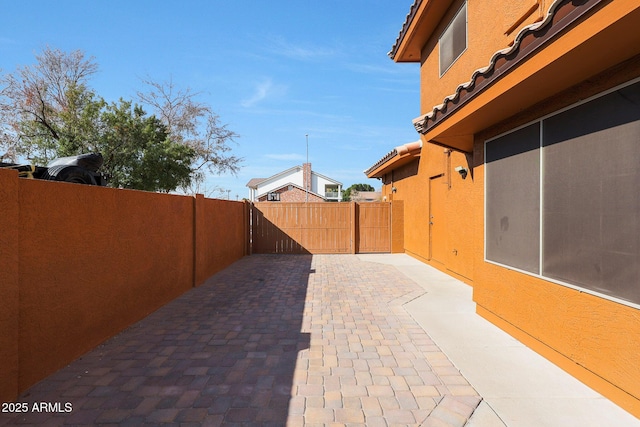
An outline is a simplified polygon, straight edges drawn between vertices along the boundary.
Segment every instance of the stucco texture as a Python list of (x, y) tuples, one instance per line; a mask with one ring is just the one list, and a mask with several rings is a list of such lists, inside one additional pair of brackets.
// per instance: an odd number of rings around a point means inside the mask
[(552, 0), (487, 0), (480, 2), (467, 2), (467, 15), (473, 18), (468, 20), (467, 32), (469, 35), (467, 49), (453, 65), (438, 79), (433, 79), (433, 76), (439, 76), (440, 72), (439, 68), (438, 39), (464, 2), (462, 0), (454, 1), (422, 51), (421, 81), (429, 80), (429, 85), (421, 85), (421, 111), (426, 112), (442, 102), (444, 98), (452, 94), (458, 85), (469, 80), (472, 71), (487, 66), (489, 58), (499, 49), (505, 48), (511, 44), (520, 29), (541, 19)]
[[(432, 144), (424, 144), (420, 158), (385, 175), (383, 179), (383, 197), (395, 201), (404, 201), (404, 247), (406, 252), (443, 270), (448, 271), (469, 284), (473, 281), (473, 270), (474, 248), (469, 237), (474, 225), (475, 214), (472, 208), (474, 202), (469, 197), (474, 178), (471, 166), (463, 153), (453, 152)], [(465, 179), (454, 169), (459, 166), (466, 168), (469, 172)]]
[[(404, 201), (406, 252), (471, 284), (479, 313), (636, 416), (640, 416), (640, 367), (637, 362), (640, 345), (640, 313), (637, 307), (619, 302), (489, 263), (484, 260), (484, 141), (640, 76), (640, 58), (637, 41), (640, 12), (637, 2), (625, 1), (601, 3), (552, 39), (456, 109), (449, 105), (448, 115), (421, 135), (423, 146), (418, 165), (410, 173), (405, 165), (385, 175), (383, 193), (389, 199)], [(483, 2), (468, 2), (468, 50), (440, 77), (437, 43), (440, 35), (463, 2), (453, 0), (437, 26), (422, 31), (414, 28), (405, 38), (410, 45), (413, 36), (424, 37), (421, 53), (421, 114), (429, 113), (461, 85), (468, 82), (476, 69), (488, 66), (494, 52), (508, 48), (522, 27), (537, 22), (549, 12), (552, 1), (519, 1), (490, 0)], [(454, 172), (456, 166), (469, 166), (469, 174), (465, 180)], [(582, 2), (563, 2), (579, 8)], [(448, 155), (442, 145), (454, 148)], [(466, 155), (454, 149), (469, 151)]]
[(18, 194), (18, 171), (0, 170), (0, 198), (2, 207), (0, 217), (0, 291), (2, 295), (0, 299), (0, 368), (0, 400), (13, 397), (18, 389), (18, 360), (19, 320), (19, 285), (18, 274), (19, 268), (18, 233), (19, 208), (17, 203), (4, 203), (10, 200), (17, 200)]
[(193, 247), (192, 243), (193, 227), (190, 218), (192, 199), (151, 193), (127, 191), (33, 180), (21, 182), (23, 189), (20, 193), (20, 291), (21, 295), (20, 338), (21, 389), (60, 367), (62, 361), (71, 360), (187, 290), (193, 285)]
[(181, 196), (56, 182), (22, 179), (10, 171), (0, 170), (0, 189), (3, 200), (0, 210), (1, 241), (0, 274), (3, 296), (0, 300), (0, 398), (9, 401), (33, 384), (206, 279), (210, 275), (246, 254), (246, 218), (244, 202), (211, 201), (200, 197)]
[[(589, 385), (622, 404), (634, 414), (640, 414), (640, 366), (637, 362), (637, 352), (640, 347), (640, 311), (636, 308), (625, 305), (564, 286), (519, 273), (510, 269), (484, 262), (478, 262), (475, 269), (474, 298), (480, 313), (512, 334)], [(483, 184), (483, 168), (479, 167), (475, 172), (479, 184)], [(483, 240), (476, 238), (478, 245)], [(483, 229), (482, 221), (479, 230)]]

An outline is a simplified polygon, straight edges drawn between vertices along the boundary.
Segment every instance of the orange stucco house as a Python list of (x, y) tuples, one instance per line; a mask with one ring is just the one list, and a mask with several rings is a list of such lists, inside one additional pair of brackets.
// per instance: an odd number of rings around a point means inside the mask
[(405, 224), (404, 251), (472, 285), (478, 313), (640, 418), (640, 2), (633, 0), (415, 0), (389, 56), (395, 61), (420, 63), (420, 111), (413, 120), (419, 140), (394, 148), (365, 172), (368, 177), (382, 180), (385, 200), (404, 200)]

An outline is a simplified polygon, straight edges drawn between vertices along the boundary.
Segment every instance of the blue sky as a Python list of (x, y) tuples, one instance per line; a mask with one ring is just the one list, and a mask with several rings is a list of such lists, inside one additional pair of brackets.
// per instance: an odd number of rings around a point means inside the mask
[(342, 182), (345, 187), (364, 182), (380, 188), (380, 181), (367, 179), (363, 172), (394, 147), (419, 138), (410, 121), (419, 115), (419, 64), (396, 64), (387, 57), (411, 6), (413, 0), (326, 0), (320, 1), (236, 0), (160, 1), (34, 0), (23, 2), (4, 0), (0, 17), (0, 70), (11, 73), (16, 66), (30, 65), (45, 45), (67, 51), (81, 49), (99, 64), (99, 73), (89, 81), (96, 93), (109, 101), (134, 98), (136, 91), (144, 88), (141, 79), (148, 77), (156, 81), (172, 80), (180, 88), (201, 92), (197, 99), (211, 106), (229, 128), (240, 135), (233, 147), (234, 154), (244, 158), (240, 174), (210, 177), (202, 191), (210, 194), (215, 186), (224, 188), (232, 199), (248, 196), (247, 182), (254, 177), (265, 178), (304, 162), (306, 157), (306, 134), (309, 142), (309, 157), (313, 170)]

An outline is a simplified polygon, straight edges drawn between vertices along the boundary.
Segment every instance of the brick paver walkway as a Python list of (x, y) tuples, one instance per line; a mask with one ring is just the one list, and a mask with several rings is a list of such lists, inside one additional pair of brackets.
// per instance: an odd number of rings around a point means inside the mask
[(255, 255), (245, 258), (102, 345), (30, 389), (19, 401), (32, 405), (38, 402), (58, 402), (64, 411), (66, 402), (71, 404), (71, 412), (29, 412), (25, 414), (0, 414), (0, 425), (128, 425), (321, 426), (463, 426), (482, 399), (419, 325), (401, 307), (425, 291), (391, 266), (364, 262), (354, 255), (317, 255), (283, 256)]

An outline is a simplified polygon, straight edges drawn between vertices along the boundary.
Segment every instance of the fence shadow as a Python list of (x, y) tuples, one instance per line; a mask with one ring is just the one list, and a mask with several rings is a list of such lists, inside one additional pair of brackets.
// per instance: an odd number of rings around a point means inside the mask
[[(252, 253), (310, 253), (314, 254), (367, 253), (391, 252), (392, 234), (402, 235), (403, 220), (396, 218), (392, 225), (391, 204), (386, 202), (375, 203), (329, 203), (261, 202), (252, 205), (251, 237)], [(395, 209), (394, 213), (402, 215), (401, 209)]]
[(252, 253), (269, 254), (308, 254), (312, 253), (304, 246), (301, 230), (294, 230), (296, 235), (292, 235), (286, 231), (286, 227), (279, 226), (266, 217), (262, 211), (254, 206), (251, 211), (252, 218), (251, 223), (251, 239)]
[[(0, 422), (31, 423), (100, 424), (187, 423), (221, 425), (286, 425), (298, 352), (309, 347), (309, 334), (301, 332), (308, 280), (312, 259), (311, 255), (255, 255), (244, 258), (207, 280), (203, 285), (188, 292), (33, 387), (19, 398), (19, 402), (61, 402), (61, 412), (15, 414), (10, 420), (0, 416)], [(65, 411), (65, 403), (71, 404), (72, 411)]]

